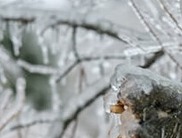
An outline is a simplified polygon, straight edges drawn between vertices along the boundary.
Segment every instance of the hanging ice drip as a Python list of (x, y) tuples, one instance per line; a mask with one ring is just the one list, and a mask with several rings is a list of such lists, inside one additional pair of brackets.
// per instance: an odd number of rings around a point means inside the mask
[(117, 137), (119, 134), (120, 126), (121, 124), (119, 116), (123, 109), (122, 106), (120, 106), (119, 102), (117, 105), (117, 93), (112, 91), (113, 92), (110, 92), (104, 96), (104, 107), (106, 112), (110, 114), (111, 122), (111, 128), (109, 132), (109, 138), (117, 138)]
[(121, 85), (124, 81), (126, 79), (122, 78), (115, 78), (118, 77), (114, 75), (111, 79), (111, 82), (112, 92), (110, 92), (104, 96), (104, 101), (105, 111), (108, 113), (110, 113), (111, 121), (112, 121), (111, 126), (111, 128), (109, 132), (109, 138), (115, 138), (119, 137), (122, 126), (122, 123), (120, 117), (121, 115), (127, 107), (120, 101), (119, 101), (118, 97), (118, 93), (120, 90)]
[(125, 89), (125, 83), (127, 83), (127, 79), (123, 76), (122, 75), (118, 75), (118, 73), (116, 73), (118, 69), (116, 67), (115, 74), (112, 76), (111, 81), (112, 92), (111, 92), (104, 96), (105, 111), (110, 114), (111, 119), (112, 123), (111, 124), (111, 128), (109, 132), (109, 138), (138, 138), (134, 131), (139, 126), (138, 124), (139, 120), (135, 118), (137, 117), (132, 113), (130, 103), (127, 103), (127, 101), (123, 100), (121, 97), (122, 90)]

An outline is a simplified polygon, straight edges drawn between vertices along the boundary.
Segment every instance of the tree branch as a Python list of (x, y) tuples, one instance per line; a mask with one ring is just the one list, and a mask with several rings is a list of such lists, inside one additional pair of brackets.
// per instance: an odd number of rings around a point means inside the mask
[(6, 22), (21, 22), (23, 24), (33, 23), (35, 20), (35, 18), (33, 17), (0, 17), (0, 19)]
[[(121, 126), (121, 130), (118, 138), (122, 138), (126, 133), (121, 132), (132, 132), (129, 134), (127, 134), (127, 137), (134, 136), (132, 137), (148, 138), (150, 137), (161, 138), (161, 134), (163, 134), (163, 137), (168, 138), (175, 137), (173, 138), (181, 137), (182, 131), (182, 123), (181, 125), (182, 117), (181, 119), (182, 113), (182, 84), (178, 82), (173, 81), (158, 75), (154, 73), (149, 70), (144, 69), (130, 65), (119, 65), (116, 69), (112, 80), (119, 83), (116, 86), (119, 86), (119, 91), (117, 92), (118, 96), (118, 101), (120, 101), (122, 106), (126, 108), (120, 113), (119, 117), (121, 122), (125, 122), (125, 125)], [(124, 78), (125, 81), (119, 82), (116, 80)]]
[(49, 124), (55, 122), (59, 122), (60, 121), (61, 123), (61, 120), (56, 118), (57, 119), (42, 119), (34, 120), (30, 122), (26, 123), (20, 123), (9, 128), (6, 132), (14, 131), (18, 129), (22, 129), (26, 128), (39, 124)]
[[(63, 129), (60, 135), (59, 134), (59, 138), (61, 138), (64, 134), (64, 132), (68, 127), (71, 122), (77, 118), (80, 113), (88, 107), (99, 97), (103, 95), (110, 89), (110, 85), (108, 84), (107, 84), (104, 86), (99, 90), (93, 93), (95, 93), (95, 95), (91, 96), (83, 105), (79, 107), (74, 111), (73, 112), (71, 116), (69, 117), (64, 121), (59, 118), (57, 119), (50, 119), (52, 120), (48, 119), (42, 120), (43, 119), (35, 120), (34, 120), (30, 122), (23, 124), (18, 124), (14, 126), (13, 125), (10, 129), (9, 128), (7, 132), (12, 131), (19, 129), (25, 128), (33, 126), (37, 124), (48, 123), (56, 122), (58, 121), (63, 122)], [(157, 55), (153, 54), (155, 55), (153, 56), (147, 60), (146, 60), (145, 64), (140, 66), (140, 67), (144, 68), (148, 68), (152, 66), (159, 58), (159, 57), (163, 55), (162, 52), (163, 51), (156, 52)], [(89, 95), (90, 91), (94, 91), (93, 90), (88, 90), (88, 92), (86, 94), (88, 93)], [(69, 72), (72, 68), (67, 72), (68, 74)]]
[(158, 60), (164, 55), (164, 51), (160, 50), (160, 51), (154, 53), (154, 55), (150, 58), (146, 59), (145, 64), (140, 66), (140, 67), (145, 68), (149, 68)]
[(60, 76), (59, 74), (57, 80), (56, 78), (56, 83), (58, 83), (66, 76), (67, 76), (68, 73), (72, 71), (72, 69), (74, 69), (81, 61), (82, 60), (77, 60), (69, 66), (63, 73), (62, 72)]

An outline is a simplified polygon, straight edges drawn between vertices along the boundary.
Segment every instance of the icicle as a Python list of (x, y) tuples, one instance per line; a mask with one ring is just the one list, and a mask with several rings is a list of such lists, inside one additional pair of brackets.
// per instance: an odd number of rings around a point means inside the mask
[(37, 34), (38, 36), (38, 40), (43, 56), (43, 62), (44, 64), (48, 64), (49, 62), (48, 52), (48, 48), (45, 41), (43, 36)]
[(50, 50), (53, 55), (56, 55), (60, 50), (59, 44), (61, 43), (60, 40), (60, 30), (59, 26), (56, 26), (52, 28), (49, 32), (46, 37), (46, 40), (48, 40), (48, 45)]
[(51, 77), (49, 81), (51, 88), (52, 92), (51, 90), (52, 94), (53, 107), (53, 111), (58, 112), (60, 111), (61, 102), (58, 94), (57, 87), (56, 79), (53, 75), (53, 77)]
[(7, 83), (7, 79), (5, 75), (4, 71), (1, 67), (0, 69), (0, 82), (3, 84)]
[(18, 56), (20, 53), (20, 49), (22, 45), (22, 40), (23, 26), (19, 26), (21, 25), (17, 23), (12, 23), (14, 24), (10, 24), (9, 32), (10, 34), (11, 40), (13, 43), (13, 47), (15, 56)]
[(48, 48), (46, 46), (42, 46), (43, 60), (44, 64), (48, 64), (49, 63), (48, 52)]

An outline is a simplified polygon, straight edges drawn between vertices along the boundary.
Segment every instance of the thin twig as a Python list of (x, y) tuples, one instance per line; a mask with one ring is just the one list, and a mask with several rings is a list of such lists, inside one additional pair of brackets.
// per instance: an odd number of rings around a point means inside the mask
[(140, 46), (131, 40), (128, 36), (124, 35), (122, 37), (122, 35), (118, 33), (118, 30), (114, 30), (112, 26), (114, 25), (111, 25), (111, 27), (103, 27), (105, 26), (99, 23), (92, 23), (86, 22), (83, 20), (77, 21), (77, 20), (61, 19), (60, 19), (55, 22), (45, 27), (46, 28), (42, 30), (41, 34), (45, 34), (43, 33), (49, 28), (60, 25), (65, 25), (75, 28), (84, 28), (84, 29), (93, 31), (99, 34), (101, 34), (109, 36), (122, 42), (133, 47), (139, 47), (140, 49)]
[(20, 113), (24, 103), (25, 99), (25, 80), (22, 78), (18, 78), (16, 84), (16, 90), (17, 94), (16, 103), (15, 107), (12, 107), (9, 112), (8, 112), (6, 116), (2, 117), (1, 116), (0, 125), (0, 131), (3, 130), (3, 127), (4, 129), (6, 125)]
[(75, 136), (78, 124), (78, 120), (79, 122), (78, 118), (76, 118), (74, 124), (71, 136), (70, 137), (70, 138), (74, 138)]
[(127, 58), (126, 57), (126, 55), (122, 54), (118, 55), (108, 55), (94, 56), (85, 56), (81, 57), (82, 62), (83, 61), (88, 61), (86, 62), (90, 61), (103, 59), (106, 60), (119, 60)]
[(162, 45), (162, 43), (160, 39), (153, 30), (151, 26), (150, 26), (145, 18), (142, 14), (140, 10), (137, 6), (135, 2), (133, 1), (135, 0), (128, 0), (130, 1), (130, 5), (134, 11), (136, 15), (137, 15), (140, 20), (140, 21), (145, 27), (145, 28), (151, 35), (154, 39), (155, 40), (160, 44), (158, 45)]
[(14, 22), (19, 22), (23, 24), (33, 23), (35, 20), (35, 18), (33, 17), (9, 17), (11, 18), (7, 17), (0, 17), (0, 19), (6, 22), (11, 22), (9, 21)]
[(77, 31), (77, 27), (73, 27), (72, 38), (72, 46), (74, 54), (77, 60), (81, 59), (80, 58), (76, 47), (76, 37)]
[(182, 32), (182, 28), (179, 24), (177, 20), (169, 10), (168, 8), (163, 1), (164, 0), (156, 0), (160, 3), (159, 4), (164, 11), (165, 13), (173, 22), (180, 31), (181, 34)]
[(55, 122), (59, 122), (60, 121), (61, 123), (61, 120), (56, 118), (57, 119), (44, 119), (34, 120), (30, 122), (26, 123), (20, 123), (9, 128), (6, 132), (14, 131), (18, 129), (22, 129), (26, 128), (39, 124), (49, 124)]
[(56, 83), (58, 83), (66, 76), (68, 75), (66, 74), (70, 74), (68, 73), (72, 71), (72, 69), (74, 69), (81, 61), (82, 60), (77, 60), (69, 66), (62, 74), (61, 72), (61, 76), (60, 74), (56, 80)]
[(154, 54), (151, 58), (146, 59), (145, 64), (140, 66), (140, 67), (145, 68), (150, 68), (151, 66), (152, 65), (164, 55), (164, 51), (161, 50), (155, 53)]

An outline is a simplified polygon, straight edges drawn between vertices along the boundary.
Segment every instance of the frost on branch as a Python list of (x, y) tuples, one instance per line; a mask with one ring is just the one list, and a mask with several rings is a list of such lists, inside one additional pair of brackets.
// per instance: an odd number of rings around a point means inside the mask
[[(114, 125), (118, 126), (113, 128), (115, 129), (119, 127), (118, 135), (114, 134), (118, 138), (159, 138), (167, 138), (174, 137), (176, 138), (181, 137), (182, 131), (181, 127), (182, 117), (181, 119), (182, 113), (182, 83), (175, 82), (160, 76), (146, 69), (141, 69), (143, 68), (136, 67), (129, 65), (120, 65), (116, 67), (115, 72), (111, 80), (111, 84), (114, 91), (115, 91), (113, 95), (117, 95), (117, 104), (110, 103), (110, 112), (115, 113), (120, 120)], [(120, 106), (121, 110), (117, 107)], [(112, 130), (112, 132), (116, 130)]]

